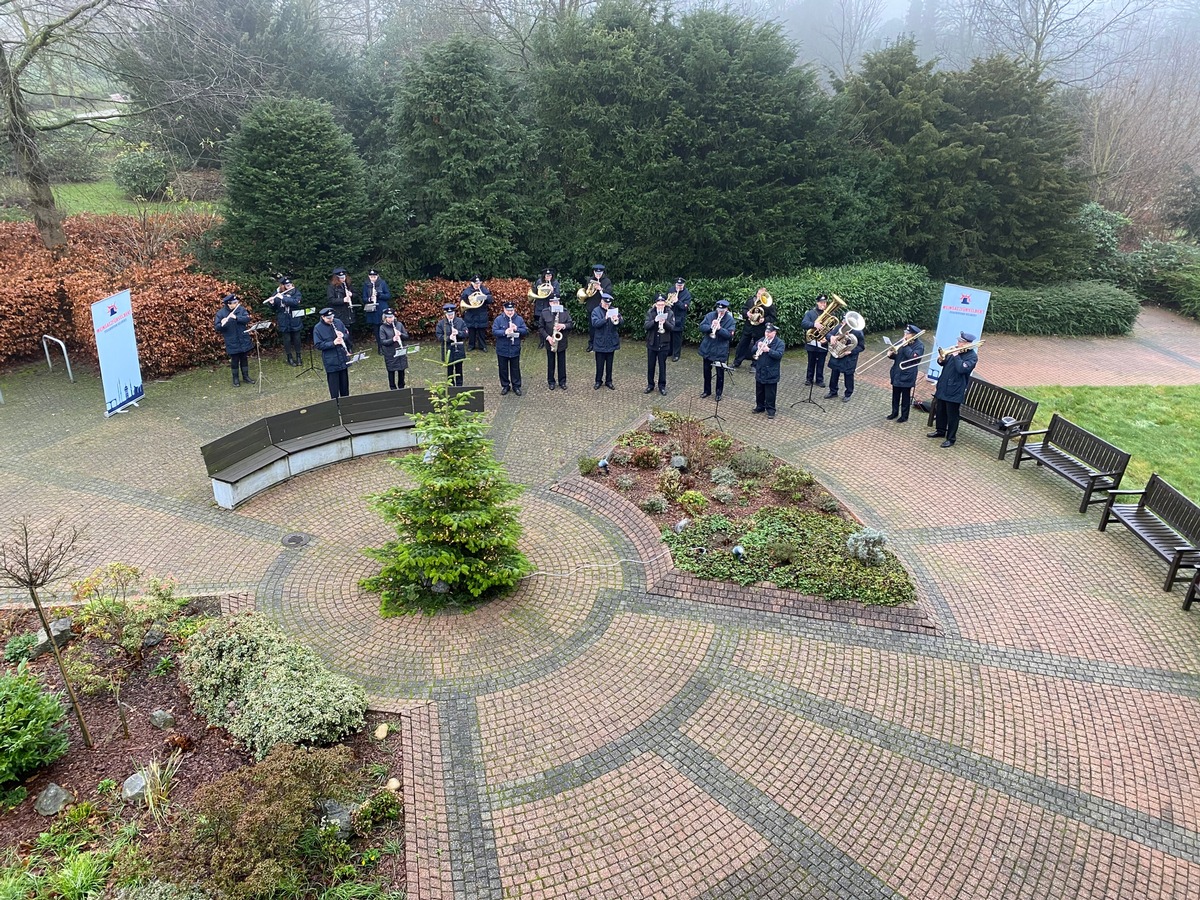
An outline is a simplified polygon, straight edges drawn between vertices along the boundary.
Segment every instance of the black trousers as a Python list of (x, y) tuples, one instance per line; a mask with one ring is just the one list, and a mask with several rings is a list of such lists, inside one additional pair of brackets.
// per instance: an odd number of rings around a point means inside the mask
[(603, 383), (608, 385), (612, 385), (612, 376), (613, 360), (615, 351), (600, 352), (598, 351), (594, 353), (596, 362), (595, 371), (595, 381), (597, 385)]
[(829, 394), (837, 394), (839, 387), (839, 376), (844, 376), (845, 382), (845, 396), (848, 397), (852, 395), (854, 391), (854, 378), (855, 374), (853, 370), (844, 372), (830, 368), (829, 389)]
[(774, 415), (776, 411), (776, 402), (778, 383), (764, 383), (756, 381), (756, 409), (765, 409), (768, 414)]
[(349, 396), (350, 392), (349, 387), (348, 369), (343, 369), (339, 371), (327, 371), (327, 381), (331, 399), (337, 399), (341, 396)]
[(475, 350), (473, 349), (485, 350), (487, 346), (486, 338), (487, 330), (486, 326), (469, 326), (468, 331), (468, 339), (469, 337), (468, 349)]
[(557, 382), (559, 386), (566, 387), (566, 352), (564, 348), (557, 351), (551, 350), (547, 345), (546, 349), (548, 380), (548, 384), (555, 385), (557, 369)]
[(522, 388), (522, 380), (519, 355), (511, 357), (497, 355), (500, 384), (502, 388)]
[(677, 330), (671, 331), (671, 356), (676, 359), (680, 357), (682, 349), (683, 337), (683, 323), (677, 318)]
[(651, 387), (655, 385), (655, 370), (658, 369), (658, 387), (666, 388), (666, 364), (670, 349), (669, 345), (665, 345), (658, 348), (647, 347), (647, 385)]
[(820, 386), (824, 386), (824, 371), (827, 354), (827, 350), (823, 348), (806, 347), (807, 355), (807, 366), (805, 384), (815, 383)]
[(891, 411), (893, 415), (897, 415), (901, 418), (907, 419), (909, 415), (911, 404), (912, 386), (893, 386), (892, 391), (892, 406)]
[(747, 329), (742, 335), (736, 348), (733, 365), (737, 366), (753, 355), (753, 348), (759, 338), (753, 338)]
[(233, 374), (236, 377), (239, 371), (239, 366), (242, 374), (247, 378), (249, 378), (248, 352), (241, 352), (230, 355), (230, 367)]
[(944, 433), (947, 440), (952, 442), (956, 440), (960, 417), (960, 403), (946, 401), (936, 397), (935, 413), (936, 429), (937, 433)]
[(388, 370), (389, 387), (393, 390), (405, 388), (406, 380), (406, 370), (400, 370), (394, 371)]
[[(712, 383), (713, 361), (706, 358), (704, 361), (704, 394), (712, 393)], [(716, 392), (719, 397), (723, 394), (725, 375), (725, 368), (718, 368), (716, 376)]]
[(463, 386), (463, 362), (460, 360), (446, 365), (447, 375), (447, 381), (453, 385), (458, 386)]
[(299, 330), (298, 331), (282, 332), (283, 342), (287, 359), (290, 361), (294, 358), (298, 363), (301, 358), (302, 334)]

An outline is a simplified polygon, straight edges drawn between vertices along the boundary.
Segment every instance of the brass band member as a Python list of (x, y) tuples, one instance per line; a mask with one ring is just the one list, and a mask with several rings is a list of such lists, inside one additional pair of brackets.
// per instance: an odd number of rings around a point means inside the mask
[(468, 349), (487, 351), (486, 335), (489, 328), (490, 308), (493, 298), (491, 292), (483, 283), (481, 275), (475, 274), (470, 282), (460, 293), (460, 304), (462, 308), (462, 317), (470, 333)]
[(456, 306), (452, 303), (445, 303), (443, 307), (444, 315), (438, 322), (435, 329), (435, 335), (441, 346), (443, 363), (447, 366), (447, 381), (456, 386), (463, 386), (463, 361), (466, 355), (466, 339), (468, 335), (468, 327), (462, 318), (456, 315)]
[[(825, 386), (824, 373), (827, 354), (827, 348), (819, 340), (811, 340), (806, 342), (807, 362), (805, 385)], [(801, 325), (802, 329), (805, 333), (814, 328), (821, 315), (825, 311), (827, 304), (827, 298), (825, 294), (820, 294), (816, 299), (814, 307), (806, 312)]]
[(545, 268), (534, 282), (534, 287), (530, 289), (528, 297), (533, 302), (533, 322), (539, 333), (538, 348), (545, 347), (545, 340), (540, 330), (541, 315), (548, 307), (552, 299), (561, 297), (559, 285), (553, 269)]
[(495, 340), (501, 390), (501, 395), (507, 395), (511, 389), (518, 397), (522, 395), (522, 378), (520, 368), (520, 354), (524, 336), (528, 333), (528, 329), (522, 317), (516, 314), (514, 301), (504, 301), (502, 314), (497, 316), (492, 326), (492, 333)]
[(764, 287), (760, 287), (753, 297), (749, 298), (743, 306), (743, 332), (734, 356), (733, 368), (739, 368), (744, 360), (752, 356), (754, 347), (764, 334), (766, 323), (776, 321), (776, 312), (773, 299)]
[(314, 346), (322, 352), (322, 362), (327, 375), (327, 381), (331, 399), (337, 399), (342, 396), (349, 396), (348, 364), (352, 349), (352, 340), (347, 327), (336, 315), (332, 308), (326, 307), (320, 311), (320, 319), (314, 328), (313, 335)]
[(908, 368), (901, 368), (903, 363), (924, 355), (924, 344), (917, 336), (921, 330), (916, 325), (910, 324), (906, 327), (904, 340), (890, 348), (887, 355), (894, 360), (890, 372), (890, 380), (893, 387), (891, 413), (886, 418), (901, 423), (908, 421), (912, 391), (916, 384), (919, 366), (914, 365)]
[(276, 327), (283, 337), (287, 363), (294, 366), (302, 366), (301, 353), (303, 317), (292, 314), (302, 308), (301, 291), (295, 287), (290, 276), (280, 276), (278, 280), (279, 288), (275, 294), (264, 302), (276, 312)]
[(379, 327), (377, 337), (388, 375), (390, 390), (404, 389), (408, 364), (407, 351), (403, 343), (409, 336), (403, 324), (397, 319), (393, 310), (388, 308), (383, 310), (381, 323)]
[[(679, 361), (681, 355), (683, 336), (687, 316), (694, 298), (686, 287), (684, 277), (676, 277), (674, 284), (674, 290), (668, 294), (668, 305), (674, 314), (675, 323), (672, 332), (672, 339), (671, 356), (673, 361)], [(675, 298), (675, 303), (671, 303), (672, 294)]]
[(756, 344), (753, 358), (755, 362), (756, 402), (753, 413), (766, 413), (769, 420), (775, 418), (777, 389), (780, 378), (781, 360), (786, 348), (784, 341), (777, 334), (775, 322), (767, 322), (763, 337)]
[(250, 378), (248, 363), (248, 354), (254, 345), (246, 329), (250, 324), (250, 313), (241, 305), (240, 298), (235, 294), (231, 293), (224, 296), (221, 307), (216, 313), (214, 319), (214, 329), (222, 335), (230, 362), (233, 387), (240, 386), (239, 375), (240, 366), (241, 378), (248, 384), (256, 383)]
[(698, 351), (704, 360), (704, 389), (699, 398), (703, 399), (712, 395), (712, 371), (715, 363), (720, 363), (721, 367), (717, 368), (716, 393), (718, 402), (722, 397), (724, 385), (724, 364), (728, 361), (730, 343), (735, 333), (736, 325), (727, 300), (720, 299), (716, 301), (716, 309), (705, 316), (700, 326), (702, 338)]
[(845, 376), (845, 393), (841, 402), (849, 402), (854, 391), (855, 373), (859, 356), (864, 348), (865, 336), (861, 328), (854, 328), (851, 319), (858, 314), (847, 313), (838, 329), (828, 336), (826, 342), (829, 349), (829, 366), (830, 372), (829, 389), (825, 399), (832, 399), (838, 396), (839, 378)]
[(620, 337), (618, 328), (622, 320), (617, 309), (612, 306), (612, 297), (607, 293), (601, 292), (599, 305), (592, 314), (591, 318), (596, 366), (594, 388), (599, 389), (603, 383), (609, 390), (615, 390), (612, 379), (613, 356), (620, 345)]
[(935, 402), (936, 430), (926, 435), (932, 438), (943, 437), (942, 449), (955, 445), (960, 418), (960, 407), (965, 397), (971, 374), (978, 361), (977, 353), (969, 346), (976, 342), (975, 335), (961, 331), (956, 345), (943, 353), (939, 352), (938, 361), (943, 367), (938, 379), (934, 397)]
[(548, 386), (550, 390), (555, 390), (557, 376), (557, 387), (563, 390), (567, 388), (566, 362), (567, 358), (567, 334), (573, 326), (573, 320), (558, 296), (552, 296), (547, 307), (538, 319), (538, 329), (546, 350)]
[(600, 305), (601, 295), (606, 293), (611, 296), (612, 281), (605, 275), (605, 265), (596, 263), (592, 268), (592, 274), (585, 282), (585, 287), (580, 290), (579, 298), (584, 302), (589, 322), (589, 337), (586, 352), (593, 352), (594, 346), (595, 330), (592, 323), (595, 311)]
[[(392, 297), (389, 286), (376, 269), (372, 268), (368, 273), (367, 279), (362, 288), (362, 298), (364, 317), (367, 327), (378, 340), (379, 336), (379, 328), (383, 322), (383, 312), (390, 307)], [(379, 342), (378, 347), (381, 356), (384, 352), (384, 345)]]
[(673, 330), (675, 319), (674, 311), (668, 307), (666, 295), (659, 293), (655, 297), (654, 303), (647, 312), (644, 325), (646, 334), (647, 358), (647, 387), (643, 393), (652, 393), (655, 388), (655, 372), (657, 367), (658, 377), (657, 385), (660, 394), (665, 396), (667, 392), (666, 383), (666, 361), (671, 351)]
[(334, 310), (335, 317), (347, 325), (353, 326), (355, 322), (354, 311), (354, 292), (352, 283), (348, 281), (346, 269), (338, 267), (334, 270), (327, 286), (327, 306)]

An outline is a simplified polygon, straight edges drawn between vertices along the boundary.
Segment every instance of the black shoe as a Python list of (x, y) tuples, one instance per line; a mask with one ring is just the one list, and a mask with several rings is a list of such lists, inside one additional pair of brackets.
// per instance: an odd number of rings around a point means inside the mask
[(723, 397), (722, 393), (718, 392), (715, 398), (718, 403)]
[(232, 375), (232, 385), (235, 387), (240, 387), (241, 383), (237, 374)]
[(590, 343), (586, 348), (585, 352), (594, 352), (593, 347)]
[(510, 391), (510, 388), (506, 386), (507, 387), (502, 387), (502, 388), (500, 392), (501, 396), (507, 395)]
[(814, 383), (818, 387), (824, 387), (826, 386), (824, 381), (820, 380), (819, 380)]
[(291, 366), (295, 363), (293, 363), (293, 358), (289, 355), (287, 358), (287, 363), (290, 367)]
[(888, 420), (892, 420), (897, 419), (899, 414), (897, 412), (893, 412), (885, 418)]
[(513, 391), (517, 397), (522, 396), (522, 392), (521, 388), (517, 387), (513, 387)]
[(700, 400), (701, 399), (705, 399), (711, 396), (711, 392), (710, 391), (706, 391), (699, 395)]
[(652, 393), (654, 390), (654, 388), (653, 385), (649, 386), (644, 390), (644, 394), (648, 394)]
[(681, 359), (679, 355), (675, 355), (671, 357), (672, 361), (677, 362)]
[(809, 386), (813, 385), (814, 382), (810, 379), (806, 379), (804, 382), (804, 386)]
[(752, 409), (752, 413), (756, 414), (760, 414), (766, 412), (765, 408), (760, 407), (756, 407)]
[(835, 399), (838, 395), (836, 391), (830, 391), (825, 395), (825, 399)]
[(934, 431), (936, 432), (931, 432), (926, 435), (929, 438), (944, 438), (946, 437), (945, 433)]
[(736, 369), (741, 367), (742, 363), (742, 361), (736, 361), (732, 366), (732, 368)]
[(660, 386), (659, 391), (661, 395), (666, 396), (667, 394), (667, 390), (665, 387), (661, 387)]
[(564, 382), (559, 384), (559, 389), (565, 391), (567, 388), (567, 384)]
[(556, 390), (557, 386), (554, 382), (550, 382), (549, 384), (548, 382), (548, 389), (552, 391)]
[(908, 419), (908, 416), (901, 416), (895, 420), (897, 424), (905, 423)]
[(842, 397), (842, 402), (849, 402), (851, 399), (851, 395), (847, 394)]
[(597, 381), (594, 385), (594, 390), (598, 390), (602, 387), (602, 383)]
[(248, 373), (242, 373), (242, 381), (246, 384), (255, 384), (256, 382), (250, 377)]
[(611, 390), (615, 390), (615, 389), (614, 385), (610, 382), (605, 385), (607, 389)]
[(774, 419), (776, 414), (776, 413), (772, 411), (767, 413), (767, 418), (770, 419)]
[(940, 446), (943, 448), (949, 448), (954, 446), (955, 441), (951, 440), (945, 440)]

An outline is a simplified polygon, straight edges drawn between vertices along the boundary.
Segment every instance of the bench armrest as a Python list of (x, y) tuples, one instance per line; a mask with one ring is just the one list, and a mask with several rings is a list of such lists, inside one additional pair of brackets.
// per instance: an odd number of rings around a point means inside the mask
[(1178, 557), (1185, 553), (1200, 552), (1200, 547), (1196, 546), (1184, 546), (1180, 547), (1178, 546), (1173, 548), (1173, 551)]
[(1025, 437), (1043, 434), (1047, 433), (1049, 429), (1041, 429), (1037, 430), (1020, 431), (1019, 435), (1024, 438)]
[(1114, 497), (1117, 495), (1124, 495), (1129, 496), (1142, 495), (1146, 493), (1145, 489), (1137, 490), (1113, 489), (1108, 491), (1110, 497)]

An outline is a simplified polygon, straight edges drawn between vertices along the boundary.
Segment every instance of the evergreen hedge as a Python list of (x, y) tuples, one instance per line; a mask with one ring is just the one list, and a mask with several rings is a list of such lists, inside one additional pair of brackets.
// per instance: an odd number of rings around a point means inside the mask
[(1073, 281), (1030, 289), (1003, 287), (990, 288), (992, 293), (986, 320), (986, 331), (1033, 335), (1058, 335), (1063, 336), (1128, 334), (1141, 308), (1138, 299), (1128, 292), (1108, 283), (1093, 281)]

